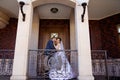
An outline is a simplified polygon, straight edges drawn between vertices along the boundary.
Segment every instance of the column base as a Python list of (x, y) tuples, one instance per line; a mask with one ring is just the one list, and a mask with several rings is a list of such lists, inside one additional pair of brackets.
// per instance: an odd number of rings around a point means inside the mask
[(91, 74), (91, 76), (86, 76), (88, 75), (84, 76), (79, 75), (78, 78), (78, 80), (94, 80), (94, 78)]
[(22, 76), (16, 75), (12, 75), (10, 79), (11, 80), (27, 80), (27, 76)]

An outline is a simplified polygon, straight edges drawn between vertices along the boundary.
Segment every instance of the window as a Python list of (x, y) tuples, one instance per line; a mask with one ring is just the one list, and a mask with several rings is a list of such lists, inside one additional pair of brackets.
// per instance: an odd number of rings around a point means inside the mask
[(119, 47), (120, 45), (120, 24), (118, 25), (117, 26), (118, 33), (119, 41)]
[(58, 33), (51, 33), (51, 39), (54, 35), (54, 37), (58, 37)]
[(118, 26), (117, 24), (118, 30), (119, 35), (120, 33), (120, 23)]

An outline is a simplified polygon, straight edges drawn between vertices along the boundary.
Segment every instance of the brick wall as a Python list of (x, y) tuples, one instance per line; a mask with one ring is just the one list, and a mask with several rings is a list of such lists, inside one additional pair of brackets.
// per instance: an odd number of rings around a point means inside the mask
[(12, 18), (9, 20), (9, 24), (5, 27), (6, 28), (0, 29), (0, 49), (14, 49), (15, 47), (16, 31), (17, 29), (17, 19)]
[(90, 20), (89, 23), (90, 30), (91, 44), (91, 49), (94, 50), (101, 50), (102, 48), (101, 34), (101, 30), (99, 25), (99, 21), (95, 20)]
[(102, 48), (106, 50), (108, 50), (108, 54), (110, 57), (114, 57), (115, 58), (120, 57), (120, 51), (119, 42), (119, 38), (117, 30), (117, 25), (120, 24), (120, 14), (118, 14), (113, 16), (100, 20), (101, 35), (102, 37), (101, 36), (102, 40)]
[[(118, 36), (117, 29), (116, 25), (119, 24), (120, 24), (120, 14), (118, 14), (113, 16), (100, 20), (91, 20), (89, 21), (90, 27), (91, 44), (92, 51), (94, 48), (94, 50), (98, 50), (103, 49), (107, 50), (110, 57), (114, 57), (115, 58), (119, 57), (120, 59), (120, 54), (119, 41)], [(15, 47), (16, 32), (17, 28), (17, 19), (11, 18), (8, 25), (6, 25), (8, 26), (2, 29), (0, 29), (0, 49), (14, 49)]]
[(94, 49), (100, 49), (107, 50), (108, 52), (109, 57), (117, 58), (119, 57), (120, 59), (120, 50), (119, 39), (117, 29), (117, 24), (120, 24), (120, 14), (118, 14), (113, 16), (100, 20), (91, 20), (89, 21), (90, 27), (91, 44), (92, 51)]

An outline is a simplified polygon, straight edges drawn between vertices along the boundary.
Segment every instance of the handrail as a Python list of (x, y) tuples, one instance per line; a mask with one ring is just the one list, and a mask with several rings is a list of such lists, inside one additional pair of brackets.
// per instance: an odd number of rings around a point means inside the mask
[(29, 49), (29, 51), (76, 51), (78, 50), (74, 50), (66, 49), (62, 50), (50, 49)]
[(106, 50), (90, 50), (93, 52), (104, 52), (108, 50)]
[[(111, 76), (115, 77), (119, 75), (118, 73), (120, 73), (119, 70), (120, 72), (120, 59), (115, 59), (109, 58), (107, 54), (107, 50), (91, 50), (91, 56), (95, 57), (92, 60), (93, 66), (92, 64), (93, 68), (93, 72), (95, 76), (96, 74), (100, 75), (102, 74), (107, 77), (107, 80), (110, 80), (108, 79), (112, 77)], [(13, 58), (14, 54), (14, 50), (10, 49), (0, 49), (0, 57), (4, 57), (0, 59), (0, 67), (1, 65), (0, 70), (1, 68), (0, 72), (0, 75), (11, 75), (12, 73)], [(78, 52), (77, 52), (78, 50), (72, 50), (68, 49), (62, 50), (58, 50), (42, 49), (30, 49), (29, 52), (30, 54), (31, 52), (31, 56), (29, 56), (29, 60), (31, 58), (30, 62), (31, 66), (30, 69), (33, 69), (34, 66), (34, 70), (32, 71), (37, 71), (38, 74), (38, 70), (36, 70), (37, 66), (39, 66), (41, 65), (34, 61), (38, 61), (40, 63), (39, 61), (41, 60), (37, 59), (42, 57), (41, 55), (43, 54), (40, 54), (45, 52), (43, 51), (65, 51), (68, 55), (70, 54), (78, 54)], [(76, 61), (72, 62), (72, 64), (75, 63), (74, 65), (76, 65), (77, 61), (75, 62)], [(105, 58), (100, 58), (99, 55), (103, 55), (101, 56)], [(78, 57), (75, 55), (73, 55), (77, 57), (74, 58), (76, 58)], [(37, 64), (36, 66), (33, 64)], [(42, 62), (41, 66), (43, 64)], [(7, 57), (9, 56), (10, 58)], [(75, 53), (73, 52), (75, 51)], [(12, 57), (11, 55), (12, 53)]]
[(0, 49), (0, 51), (15, 51), (12, 49)]

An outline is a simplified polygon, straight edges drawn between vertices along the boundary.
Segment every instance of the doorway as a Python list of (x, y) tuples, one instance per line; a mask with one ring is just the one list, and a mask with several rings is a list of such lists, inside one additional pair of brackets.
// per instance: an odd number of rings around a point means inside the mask
[(44, 49), (46, 46), (48, 40), (54, 35), (55, 35), (61, 38), (63, 42), (64, 48), (66, 49), (70, 49), (70, 34), (69, 29), (70, 31), (69, 26), (69, 22), (70, 24), (69, 19), (40, 19), (40, 23), (39, 38), (39, 46), (38, 44), (39, 49)]

